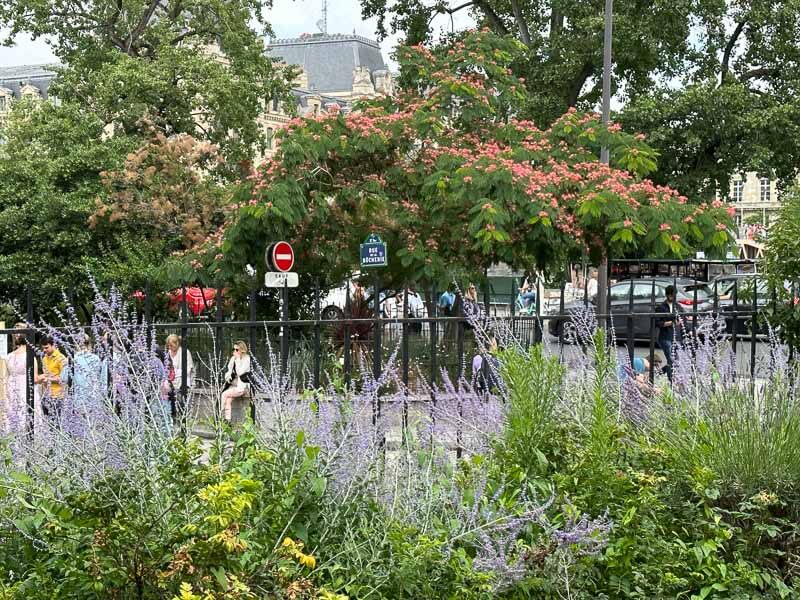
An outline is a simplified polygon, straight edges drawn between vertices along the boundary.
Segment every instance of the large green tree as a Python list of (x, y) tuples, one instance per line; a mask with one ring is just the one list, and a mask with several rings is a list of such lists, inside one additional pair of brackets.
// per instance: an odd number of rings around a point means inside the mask
[(92, 295), (89, 275), (102, 287), (114, 284), (128, 291), (150, 284), (161, 292), (195, 280), (194, 267), (183, 259), (182, 252), (204, 238), (221, 224), (229, 198), (229, 185), (212, 175), (222, 160), (215, 145), (199, 141), (186, 134), (167, 137), (157, 131), (145, 142), (135, 136), (107, 136), (103, 122), (94, 114), (70, 102), (58, 104), (27, 101), (17, 103), (2, 131), (3, 137), (0, 152), (0, 302), (20, 302), (31, 285), (37, 305), (44, 311), (61, 303), (62, 292), (72, 289), (78, 300), (87, 301)]
[(231, 166), (251, 160), (255, 152), (264, 148), (265, 138), (257, 119), (268, 99), (288, 94), (287, 72), (275, 66), (264, 52), (263, 33), (269, 30), (263, 15), (263, 2), (253, 0), (1, 0), (0, 5), (0, 25), (9, 31), (4, 40), (9, 44), (19, 32), (47, 39), (63, 65), (51, 90), (59, 99), (77, 102), (94, 113), (117, 134), (140, 134), (143, 127), (157, 126), (167, 135), (185, 133), (216, 143)]
[[(641, 177), (655, 169), (655, 154), (640, 137), (622, 133), (617, 126), (603, 127), (596, 115), (569, 111), (544, 131), (514, 115), (517, 106), (526, 104), (530, 94), (509, 69), (521, 48), (516, 41), (477, 31), (450, 45), (401, 49), (397, 56), (412, 85), (392, 97), (363, 104), (356, 112), (294, 121), (283, 134), (277, 155), (251, 178), (249, 193), (235, 221), (217, 241), (213, 268), (227, 268), (236, 273), (244, 263), (259, 264), (266, 241), (286, 237), (296, 242), (299, 270), (341, 276), (358, 264), (359, 244), (369, 232), (378, 231), (389, 243), (392, 266), (382, 275), (394, 281), (446, 282), (459, 273), (479, 274), (492, 263), (503, 262), (518, 268), (562, 268), (566, 260), (588, 254), (592, 259), (636, 253), (680, 257), (696, 249), (724, 252), (729, 243), (729, 216), (723, 203), (695, 206), (673, 189), (657, 186)], [(611, 149), (611, 166), (603, 165), (597, 160), (602, 143)]]
[[(622, 106), (617, 118), (630, 131), (643, 131), (661, 156), (659, 171), (653, 179), (679, 188), (693, 200), (727, 192), (729, 177), (736, 172), (753, 169), (787, 183), (795, 178), (800, 160), (800, 81), (798, 77), (800, 5), (792, 0), (751, 0), (747, 2), (700, 0), (670, 2), (631, 0), (617, 0), (614, 5), (613, 69), (615, 93)], [(549, 125), (571, 106), (583, 110), (596, 107), (601, 91), (604, 5), (603, 1), (531, 0), (361, 0), (365, 17), (378, 16), (380, 34), (400, 30), (410, 46), (430, 38), (434, 16), (468, 11), (478, 23), (501, 35), (513, 36), (523, 43), (527, 51), (511, 66), (516, 74), (525, 78), (531, 97), (524, 113), (542, 126)]]
[(62, 290), (73, 287), (86, 289), (88, 269), (100, 279), (120, 261), (128, 262), (123, 249), (129, 247), (125, 238), (102, 236), (87, 227), (87, 218), (95, 210), (95, 200), (102, 190), (99, 172), (119, 168), (125, 155), (133, 147), (131, 138), (123, 136), (109, 138), (103, 135), (104, 124), (94, 115), (71, 103), (53, 104), (24, 101), (18, 103), (3, 128), (0, 149), (0, 295), (8, 302), (23, 299), (26, 286), (33, 286), (37, 302), (44, 308), (58, 302)]

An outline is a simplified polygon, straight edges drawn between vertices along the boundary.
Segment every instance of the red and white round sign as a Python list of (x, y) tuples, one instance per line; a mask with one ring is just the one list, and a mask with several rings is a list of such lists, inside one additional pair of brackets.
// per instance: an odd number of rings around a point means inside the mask
[(294, 264), (294, 252), (290, 244), (284, 241), (280, 241), (271, 245), (269, 252), (269, 261), (274, 269), (281, 272), (287, 272), (291, 270)]

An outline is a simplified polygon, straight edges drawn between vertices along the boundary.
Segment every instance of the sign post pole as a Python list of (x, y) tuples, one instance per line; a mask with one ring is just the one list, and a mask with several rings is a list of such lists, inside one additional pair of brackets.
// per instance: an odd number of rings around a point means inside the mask
[(280, 335), (281, 377), (286, 376), (288, 369), (289, 339), (288, 314), (288, 289), (298, 287), (299, 281), (297, 273), (291, 272), (295, 259), (294, 251), (291, 245), (283, 240), (269, 245), (265, 254), (265, 262), (270, 270), (265, 275), (264, 286), (272, 288), (280, 288), (279, 301), (280, 325)]
[[(382, 329), (380, 303), (380, 280), (378, 272), (376, 270), (373, 277), (374, 315), (374, 338), (373, 361), (373, 376), (377, 382), (381, 374), (382, 343), (381, 345)], [(378, 407), (378, 414), (380, 411), (380, 407)]]
[(285, 281), (282, 289), (281, 290), (281, 319), (282, 323), (281, 328), (281, 375), (285, 376), (287, 372), (289, 347), (289, 331), (287, 323), (288, 321), (288, 281)]
[[(382, 365), (382, 325), (380, 299), (380, 278), (376, 270), (373, 276), (373, 304), (374, 308), (373, 323), (373, 374), (376, 384), (381, 375)], [(387, 247), (378, 234), (372, 232), (360, 246), (360, 262), (362, 269), (388, 266), (388, 258)], [(377, 424), (381, 412), (380, 401), (376, 400), (373, 410), (373, 425)]]

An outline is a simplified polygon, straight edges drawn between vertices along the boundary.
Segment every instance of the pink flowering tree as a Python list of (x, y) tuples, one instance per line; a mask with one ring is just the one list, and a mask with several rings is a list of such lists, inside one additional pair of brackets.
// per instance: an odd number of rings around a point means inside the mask
[[(391, 267), (382, 274), (396, 281), (446, 282), (459, 273), (479, 273), (492, 263), (503, 262), (518, 268), (563, 268), (564, 260), (588, 254), (592, 260), (633, 255), (684, 257), (698, 249), (710, 254), (723, 254), (730, 244), (730, 215), (723, 203), (694, 204), (675, 190), (654, 185), (644, 177), (656, 168), (656, 154), (641, 137), (624, 134), (617, 125), (603, 128), (597, 115), (568, 112), (545, 131), (515, 117), (515, 109), (531, 100), (522, 82), (511, 74), (509, 66), (519, 51), (517, 43), (480, 30), (446, 46), (401, 48), (398, 52), (402, 90), (394, 97), (365, 102), (349, 113), (294, 120), (280, 135), (280, 147), (275, 157), (256, 170), (242, 193), (237, 214), (213, 242), (211, 267), (240, 271), (244, 263), (256, 264), (267, 240), (286, 237), (296, 245), (301, 270), (331, 275), (331, 281), (358, 267), (359, 244), (370, 232), (378, 232), (389, 245)], [(602, 165), (597, 158), (602, 144), (611, 148), (611, 166)]]

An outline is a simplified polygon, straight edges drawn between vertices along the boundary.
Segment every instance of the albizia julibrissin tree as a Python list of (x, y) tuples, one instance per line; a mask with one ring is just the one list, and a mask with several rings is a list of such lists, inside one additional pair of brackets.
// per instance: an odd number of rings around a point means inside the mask
[[(422, 46), (398, 50), (404, 86), (396, 96), (363, 103), (352, 113), (294, 120), (283, 133), (278, 153), (254, 173), (236, 218), (216, 240), (214, 267), (226, 266), (239, 271), (244, 263), (260, 264), (265, 242), (278, 238), (290, 239), (298, 249), (300, 271), (326, 274), (335, 278), (358, 266), (359, 243), (371, 232), (377, 232), (389, 243), (391, 267), (382, 274), (395, 281), (445, 282), (456, 273), (478, 273), (492, 263), (503, 262), (518, 268), (562, 268), (565, 259), (587, 253), (592, 259), (637, 254), (679, 257), (698, 249), (717, 254), (728, 248), (730, 217), (723, 203), (694, 205), (674, 190), (654, 185), (643, 177), (656, 168), (656, 155), (640, 136), (626, 135), (615, 125), (604, 128), (596, 115), (568, 112), (546, 131), (514, 117), (514, 108), (528, 102), (527, 90), (508, 68), (518, 49), (517, 43), (480, 30), (434, 50)], [(611, 148), (611, 167), (598, 162), (601, 143)]]

